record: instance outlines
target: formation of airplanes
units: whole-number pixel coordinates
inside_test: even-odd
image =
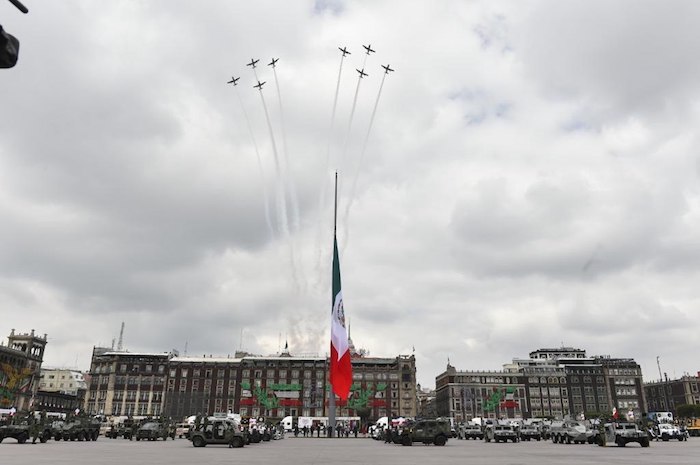
[[[367,45],[363,45],[366,54],[370,56],[370,53],[376,53],[376,51],[371,48],[371,44]],[[384,70],[385,74],[396,71],[388,65],[380,65]],[[342,53],[344,57],[352,53],[345,47],[337,47]],[[367,77],[369,75],[362,69],[355,69],[359,74],[359,78]],[[251,59],[250,63],[245,64],[255,69],[259,59]],[[272,58],[268,66],[275,68],[279,58]],[[237,82],[240,78],[233,77],[226,83],[236,86]],[[261,82],[257,80],[257,85],[252,86],[260,90],[261,90],[266,81]]]

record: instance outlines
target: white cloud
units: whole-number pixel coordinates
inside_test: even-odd
[[[106,5],[77,1],[43,5],[24,17],[9,15],[2,25],[22,41],[19,66],[1,73],[6,93],[0,118],[0,302],[4,332],[33,329],[50,334],[46,363],[87,365],[92,344],[109,344],[126,321],[126,346],[133,350],[183,350],[186,341],[190,353],[230,354],[238,347],[271,354],[288,337],[292,351],[326,353],[330,298],[331,170],[341,170],[339,234],[345,295],[354,343],[381,357],[416,351],[420,383],[429,387],[449,359],[457,367],[491,369],[542,346],[575,345],[590,352],[635,357],[652,378],[657,354],[667,360],[669,372],[698,371],[689,344],[698,328],[691,315],[696,307],[700,226],[697,66],[688,58],[698,46],[694,2],[347,2],[117,2]],[[258,71],[277,144],[281,175],[277,175],[264,111],[248,61],[259,57]],[[276,187],[292,186],[298,197],[298,225],[290,195],[285,206],[290,224],[283,228]],[[266,63],[277,56],[288,152],[285,158],[275,79]],[[383,72],[379,64],[389,64],[397,71],[386,77],[364,157],[360,157]],[[330,118],[340,62],[338,46],[348,46],[332,134]],[[352,125],[348,123],[357,82],[356,67],[370,74],[362,82]],[[243,110],[247,113],[264,168],[261,176]],[[242,108],[228,80],[238,76]],[[272,233],[265,221],[265,188],[273,226]],[[350,211],[345,213],[355,175],[357,187]],[[377,52],[367,58],[360,45],[370,43]]]

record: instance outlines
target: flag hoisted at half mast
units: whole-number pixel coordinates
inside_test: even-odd
[[[333,392],[340,397],[343,401],[347,400],[352,382],[352,369],[343,303],[343,298],[341,284],[340,269],[338,249],[336,237],[334,233],[334,245],[332,271],[332,303],[331,336],[330,375],[330,380]]]

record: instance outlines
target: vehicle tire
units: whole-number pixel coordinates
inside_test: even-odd
[[[519,438],[512,438],[512,442],[514,443],[519,442],[518,439]]]
[[[649,438],[642,438],[640,442],[641,447],[649,447],[650,443]]]
[[[669,437],[667,433],[663,433],[665,434],[662,434],[661,439],[662,437],[662,441],[666,442],[669,441]]]
[[[234,436],[231,441],[231,446],[235,448],[240,448],[244,446],[242,438],[238,436]]]
[[[626,444],[624,440],[620,437],[616,438],[616,443],[618,447],[625,447]]]
[[[1,444],[4,438],[3,436],[0,436],[0,442]]]
[[[434,440],[434,444],[437,446],[443,446],[446,444],[447,440],[447,438],[443,435],[438,435]]]
[[[192,439],[192,443],[194,447],[203,447],[206,445],[204,439],[200,436],[196,436]]]
[[[604,447],[606,444],[605,440],[603,436],[599,436],[597,439],[597,445],[601,447]]]
[[[140,441],[141,438],[138,436],[137,435],[135,439],[137,440],[135,441]]]
[[[404,446],[412,446],[412,440],[410,436],[406,435],[402,437],[401,444]]]
[[[19,444],[23,444],[28,440],[29,436],[25,433],[20,433],[17,438],[17,443]]]

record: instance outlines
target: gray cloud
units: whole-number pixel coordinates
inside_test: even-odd
[[[106,5],[75,1],[37,6],[27,16],[7,15],[2,25],[22,40],[19,66],[1,73],[6,93],[0,118],[0,334],[13,328],[50,333],[46,364],[87,366],[92,345],[110,344],[125,320],[127,349],[159,351],[188,348],[190,354],[231,354],[239,347],[258,353],[273,353],[287,339],[293,352],[327,353],[332,213],[330,178],[339,169],[341,212],[352,199],[352,208],[339,225],[343,284],[354,343],[381,357],[416,351],[420,383],[429,387],[449,359],[457,367],[493,369],[536,348],[564,344],[586,348],[589,353],[636,357],[652,378],[657,354],[669,372],[697,371],[689,344],[698,328],[691,316],[697,304],[699,213],[696,66],[687,59],[697,47],[695,3],[521,2],[263,2],[123,2]],[[260,58],[259,75],[278,147],[281,170],[277,175],[264,110],[247,62]],[[299,220],[282,227],[277,187],[290,183],[298,196]],[[386,79],[362,163],[359,158],[382,75],[380,63],[398,70]],[[280,56],[278,68],[288,151],[285,159],[275,82],[267,61]],[[333,132],[330,119],[340,60],[336,46],[348,46],[353,54],[345,60]],[[225,81],[240,76],[238,90],[261,155],[262,176],[237,92]],[[349,134],[349,115],[361,65],[370,75],[363,81]],[[363,64],[362,44],[370,43],[378,51]],[[268,192],[273,231],[266,226],[264,192]],[[358,188],[353,199],[348,196],[356,172]]]

